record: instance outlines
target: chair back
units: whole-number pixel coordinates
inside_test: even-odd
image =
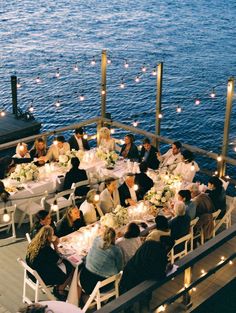
[[[89,180],[86,180],[78,182],[72,184],[71,188],[75,190],[76,188],[89,185]]]
[[[175,243],[174,247],[171,249],[170,254],[170,258],[171,264],[174,264],[175,259],[180,258],[181,258],[186,255],[187,255],[188,251],[188,243],[191,239],[191,234],[188,234],[176,240]],[[179,251],[175,253],[175,247],[180,246],[181,248],[181,244],[184,244],[182,249]]]
[[[46,286],[44,282],[37,272],[27,265],[23,259],[19,258],[17,260],[24,270],[23,293],[22,302],[30,304],[34,301],[35,303],[39,301],[39,290],[41,289],[47,296],[49,300],[56,300],[56,299],[51,293],[47,286]],[[34,299],[35,300],[31,301],[26,294],[27,286],[31,288],[34,292]],[[34,277],[35,281],[34,281],[28,277],[28,273],[29,273]]]
[[[190,228],[191,242],[191,251],[193,251],[194,237],[194,228],[196,225],[199,219],[199,217],[194,218],[196,219],[191,220],[190,224]]]
[[[5,208],[1,208],[0,211],[0,231],[5,231],[5,230],[9,231],[12,226],[12,236],[8,238],[7,239],[7,240],[12,239],[16,240],[15,222],[15,215],[16,205],[12,205],[14,206],[9,206]],[[4,221],[4,215],[7,214],[8,220],[6,221]]]
[[[29,233],[26,233],[25,235],[28,242],[29,243],[31,243],[32,240]]]
[[[216,231],[216,227],[217,225],[216,220],[219,215],[221,212],[220,208],[219,210],[215,211],[217,212],[212,213],[213,219],[213,231],[212,236],[215,237]]]
[[[97,305],[97,309],[98,311],[101,307],[102,302],[107,300],[113,297],[118,298],[119,296],[119,283],[121,278],[122,272],[119,273],[108,278],[102,281],[98,281],[93,291],[90,295],[82,310],[83,313],[85,313],[88,309],[88,308],[92,306]],[[101,291],[101,288],[110,284],[114,282],[114,286],[110,289],[108,291],[104,292]]]

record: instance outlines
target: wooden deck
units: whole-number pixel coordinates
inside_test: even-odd
[[[17,242],[0,247],[0,299],[0,313],[15,313],[22,304],[22,295],[23,271],[19,264],[16,261],[17,257],[25,257],[27,244],[24,233],[28,231],[28,224],[23,224],[17,235]],[[192,308],[187,311],[190,312],[206,299],[220,289],[230,281],[236,277],[236,266],[234,265],[228,265],[214,275],[207,279],[197,287],[196,292],[192,292],[192,300],[193,304]],[[236,250],[236,238],[233,238],[219,249],[209,255],[193,267],[193,279],[199,276],[201,269],[206,270],[220,261],[221,256],[227,257]],[[179,291],[183,286],[183,276],[181,275],[159,289],[153,294],[151,305],[151,308],[155,308],[158,303]],[[180,300],[166,307],[166,312],[186,312],[185,308],[183,306]],[[233,212],[233,223],[236,223],[236,209]],[[44,300],[46,296],[42,295],[42,300]],[[234,263],[236,264],[236,259]]]

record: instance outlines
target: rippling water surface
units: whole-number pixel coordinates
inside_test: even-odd
[[[100,113],[100,63],[101,49],[106,48],[112,61],[107,70],[107,111],[111,113],[114,119],[130,124],[135,119],[140,122],[139,127],[154,132],[155,112],[156,80],[150,73],[159,61],[164,61],[163,102],[163,118],[161,128],[162,135],[169,136],[187,143],[218,152],[221,145],[225,111],[227,78],[236,74],[236,2],[232,0],[226,2],[221,0],[183,0],[135,1],[85,0],[76,1],[56,0],[41,0],[37,1],[27,0],[0,0],[0,107],[11,108],[10,75],[16,73],[23,85],[18,94],[21,109],[26,110],[32,100],[36,109],[35,115],[43,124],[43,130],[47,130],[95,116]],[[234,104],[233,110],[230,136],[232,142],[236,136],[236,109]],[[140,83],[135,83],[134,78],[139,74],[144,63],[147,67],[147,72],[142,74]],[[208,97],[213,85],[218,96],[213,100]],[[201,97],[201,104],[197,106],[193,102],[196,96]],[[125,89],[118,88],[122,77],[126,85]],[[54,103],[59,96],[61,107],[56,109]],[[78,61],[79,71],[73,71],[73,64]],[[42,80],[40,84],[35,84],[35,78],[39,75]],[[78,97],[82,92],[85,96],[85,101],[81,102]],[[54,78],[58,67],[61,75],[59,79]],[[95,66],[89,65],[94,55],[96,62]],[[182,113],[176,113],[177,104],[182,108]],[[124,60],[128,60],[129,68],[124,68]],[[231,156],[236,156],[231,146]]]

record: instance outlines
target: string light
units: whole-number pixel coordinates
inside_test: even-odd
[[[56,136],[53,141],[53,143],[56,147],[58,144],[57,136]]]
[[[125,88],[125,84],[124,83],[123,78],[121,79],[120,88],[123,89]]]
[[[139,188],[137,184],[134,184],[134,191],[137,191]]]
[[[230,176],[228,175],[224,177],[227,179],[230,179]]]
[[[58,203],[57,205],[57,200],[54,200],[53,204],[51,204],[51,211],[54,211],[55,212],[59,210]]]
[[[195,99],[195,104],[198,105],[200,104],[200,99],[198,98]]]
[[[78,72],[79,68],[77,63],[75,63],[73,68],[74,70],[74,71]]]
[[[223,256],[221,256],[221,261],[224,261],[225,259],[225,257]]]
[[[139,126],[138,125],[138,122],[136,121],[135,121],[131,124],[135,127]]]
[[[16,85],[18,89],[22,87],[20,86],[22,86],[19,78],[17,80],[17,84]]]
[[[229,265],[232,265],[233,263],[233,261],[231,259],[229,262]]]
[[[100,198],[99,194],[95,194],[94,199],[95,202],[97,202],[101,199]]]
[[[140,77],[138,76],[135,77],[135,82],[138,83],[140,82]]]
[[[191,165],[190,170],[193,171],[195,170],[194,162],[192,162]]]
[[[84,101],[85,99],[85,97],[82,93],[79,97],[80,101]]]
[[[144,64],[141,69],[144,74],[147,70],[147,68],[145,64]]]
[[[152,71],[152,76],[156,76],[157,74],[155,67]]]
[[[95,66],[96,64],[95,58],[94,56],[90,63],[92,66]]]
[[[234,147],[234,151],[236,152],[236,147]]]
[[[0,111],[0,116],[3,117],[6,115],[5,111]]]
[[[36,83],[39,84],[41,83],[41,79],[39,75],[38,75],[35,80]]]
[[[218,175],[218,171],[215,171],[214,174],[217,175]]]
[[[138,147],[140,151],[142,149],[142,145],[140,145]]]
[[[196,291],[196,287],[194,287],[191,289],[195,292]]]
[[[103,89],[101,92],[102,95],[105,95],[106,93],[107,92]]]
[[[161,113],[159,113],[158,116],[159,119],[162,119],[163,118],[163,114]]]
[[[206,273],[204,269],[202,269],[201,272],[202,275],[205,275]]]
[[[107,64],[111,64],[111,59],[108,58],[107,60]]]
[[[60,99],[58,98],[55,103],[56,108],[57,107],[60,107],[61,103]]]
[[[220,155],[217,156],[217,160],[218,162],[222,161],[222,156]]]
[[[177,113],[181,113],[182,110],[180,106],[177,106],[176,111]]]
[[[60,78],[60,72],[58,67],[55,74],[56,79],[57,78]]]
[[[127,60],[125,60],[124,65],[125,68],[127,69],[129,66],[129,62],[128,64]]]
[[[160,305],[162,306],[158,307],[157,312],[164,312],[166,310],[166,306],[164,305]]]
[[[10,214],[8,213],[6,207],[4,210],[3,218],[3,222],[5,222],[6,223],[10,221]]]
[[[88,139],[88,135],[86,134],[84,134],[83,137],[83,139]]]
[[[32,101],[28,109],[29,112],[32,113],[33,113],[34,109],[33,105],[33,101]]]
[[[111,128],[110,131],[111,134],[114,134],[115,133],[115,129],[113,128]]]
[[[210,92],[210,96],[211,98],[215,98],[216,96],[215,89],[213,87],[211,94]]]
[[[122,139],[120,141],[121,146],[122,145],[126,142]],[[235,187],[236,189],[236,186]]]

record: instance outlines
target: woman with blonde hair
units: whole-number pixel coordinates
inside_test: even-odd
[[[91,248],[87,256],[86,261],[85,267],[82,268],[80,276],[80,284],[82,288],[86,294],[91,294],[97,282],[119,273],[123,267],[123,258],[122,253],[119,247],[115,245],[116,233],[114,229],[109,227],[105,227],[101,235],[95,238]]]
[[[54,236],[54,232],[51,226],[43,226],[40,230],[32,240],[27,249],[26,260],[27,264],[32,268],[37,271],[41,278],[42,278],[46,285],[54,285],[53,293],[57,298],[61,300],[65,300],[67,296],[64,289],[71,282],[73,271],[73,267],[69,262],[65,260],[61,260],[57,252],[58,238]],[[66,274],[57,266],[63,262],[66,268]],[[53,243],[54,249],[51,246]]]
[[[106,127],[101,127],[99,131],[99,137],[98,144],[99,148],[104,149],[102,150],[113,151],[115,150],[115,139],[111,137],[110,132],[110,130]]]
[[[38,159],[38,158],[46,156],[47,152],[47,148],[46,141],[41,137],[36,139],[34,144],[31,150],[30,151],[30,155],[32,159]],[[39,165],[42,165],[46,162],[43,160],[39,160],[41,161],[37,161]]]

